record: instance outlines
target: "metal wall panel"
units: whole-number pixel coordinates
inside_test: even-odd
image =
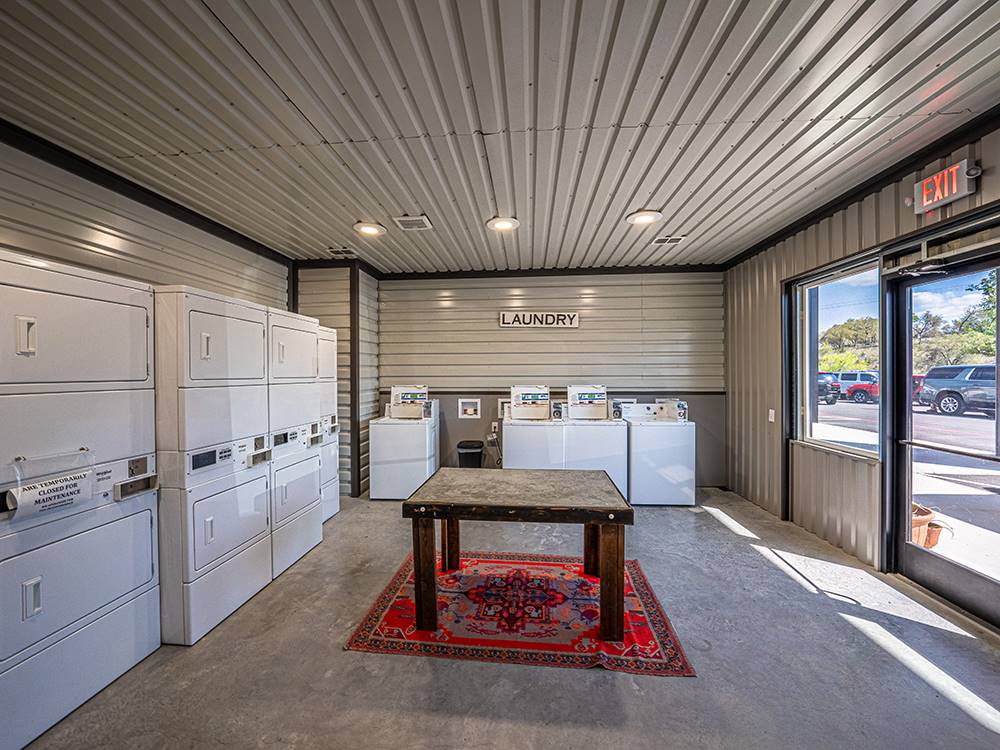
[[[369,487],[369,421],[379,415],[380,322],[379,300],[380,296],[379,282],[362,271],[359,275],[358,293],[359,297],[359,419],[360,440],[359,444],[360,456],[360,491],[363,496],[367,492]]]
[[[384,280],[379,286],[379,384],[383,389],[395,384],[418,382],[442,389],[482,390],[507,387],[519,383],[545,383],[560,387],[572,382],[600,382],[612,388],[647,391],[722,392],[725,388],[722,274],[680,273],[427,280]],[[498,318],[500,311],[578,311],[581,319],[577,329],[499,328]]]
[[[1000,198],[1000,129],[977,141],[842,210],[783,241],[726,272],[727,397],[728,463],[731,489],[773,513],[781,513],[782,395],[782,329],[780,316],[783,280],[867,249],[898,236]],[[868,473],[851,464],[850,469],[861,473],[854,478],[853,491],[865,493],[837,503],[815,485],[841,486],[836,472],[846,467],[842,455],[814,449],[806,456],[800,446],[798,464],[792,463],[791,501],[796,520],[829,541],[869,560],[876,559],[867,544],[878,535],[878,515],[869,512],[879,504],[879,484],[868,481]],[[977,194],[928,214],[915,216],[912,207],[912,185],[918,180],[966,156],[979,161],[984,169]],[[775,423],[768,422],[768,410],[775,410]]]
[[[346,268],[300,269],[298,276],[298,312],[318,319],[321,325],[336,329],[338,336],[338,418],[340,426],[340,454],[339,467],[341,495],[350,497],[351,477],[350,451],[352,426],[351,422],[350,355],[351,339],[350,310],[350,270]]]
[[[156,284],[183,284],[281,308],[287,305],[287,267],[279,264],[6,145],[0,143],[0,247],[44,256]]]
[[[791,452],[791,486],[793,494],[792,520],[798,525],[835,544],[868,564],[877,565],[880,540],[880,462],[875,458],[866,458],[793,440]]]

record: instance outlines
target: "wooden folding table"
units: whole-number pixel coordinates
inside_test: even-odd
[[[441,468],[402,504],[402,517],[412,519],[414,576],[417,628],[421,630],[437,630],[437,618],[434,519],[440,519],[442,528],[442,572],[459,568],[459,522],[463,520],[556,523],[578,523],[584,525],[584,573],[600,577],[600,639],[621,642],[624,629],[624,526],[634,524],[633,509],[604,471]]]

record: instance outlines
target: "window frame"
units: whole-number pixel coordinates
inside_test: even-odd
[[[794,328],[790,356],[794,372],[794,398],[792,404],[792,439],[804,443],[827,450],[847,453],[868,459],[881,459],[883,438],[882,414],[883,404],[879,398],[877,420],[879,427],[875,434],[875,448],[870,450],[810,435],[807,422],[811,413],[808,403],[812,391],[808,380],[812,373],[807,360],[809,347],[803,345],[804,337],[808,335],[808,294],[810,290],[856,275],[875,270],[878,277],[878,347],[880,355],[878,370],[841,371],[837,373],[837,379],[842,385],[841,393],[845,393],[849,385],[860,385],[865,383],[862,377],[862,372],[877,372],[875,384],[881,383],[882,375],[882,311],[881,300],[883,292],[882,266],[880,258],[867,257],[852,264],[792,282],[791,295],[794,306]],[[855,379],[846,384],[842,376],[845,372],[852,373]]]

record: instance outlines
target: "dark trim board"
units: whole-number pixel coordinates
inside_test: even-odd
[[[299,262],[294,260],[289,264],[288,273],[288,307],[291,312],[298,313],[299,299]]]
[[[359,297],[360,287],[360,268],[358,262],[354,261],[350,264],[349,286],[350,308],[350,376],[349,380],[350,396],[350,433],[351,497],[360,497],[360,351],[360,301]]]
[[[291,269],[292,259],[269,247],[199,213],[138,184],[60,146],[30,132],[0,117],[0,141],[29,155],[144,205],[150,208],[274,262]]]
[[[403,280],[441,280],[467,278],[513,278],[559,276],[579,276],[641,274],[703,273],[720,273],[726,269],[722,264],[696,265],[599,267],[591,268],[548,268],[534,269],[443,271],[410,273],[381,271],[362,260],[309,259],[295,262],[299,268],[351,268],[358,266],[367,274],[380,281]]]
[[[655,266],[622,266],[583,268],[549,268],[510,270],[489,270],[446,272],[431,272],[411,273],[381,272],[378,280],[443,280],[457,278],[513,278],[559,276],[584,276],[607,275],[643,274],[698,273],[720,273],[725,270],[725,266],[718,264],[693,264],[689,265]]]

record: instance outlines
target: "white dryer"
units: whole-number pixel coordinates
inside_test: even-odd
[[[267,310],[263,306],[188,287],[156,287],[157,447],[158,451],[187,451],[254,435],[266,435],[268,431],[267,412],[268,407],[266,343]]]
[[[272,433],[271,488],[271,512],[272,574],[275,578],[315,546],[322,541],[321,464],[321,436],[318,421]]]
[[[339,434],[336,427],[324,421],[321,425],[322,438],[320,447],[321,457],[320,477],[322,508],[322,518],[324,522],[340,511],[340,476],[339,472],[340,450]]]
[[[160,642],[157,540],[152,330],[153,295],[151,286],[0,250],[0,330],[10,332],[0,337],[0,484],[0,691],[6,708],[1,744],[5,748],[25,745],[157,648]]]
[[[245,440],[187,454],[184,468],[187,474],[184,488],[162,488],[159,508],[162,612],[162,636],[165,643],[192,645],[271,581],[271,548],[269,536],[269,463],[265,460],[255,461],[250,440]]]
[[[331,425],[336,428],[338,423],[338,345],[337,330],[321,326],[318,329],[317,341],[318,357],[318,381],[320,385],[320,417],[325,422],[324,429]]]
[[[318,323],[316,319],[273,308],[268,308],[268,381],[269,385],[268,408],[269,428],[271,432],[289,429],[308,423],[317,422],[321,415],[321,390],[318,384],[319,368]]]

